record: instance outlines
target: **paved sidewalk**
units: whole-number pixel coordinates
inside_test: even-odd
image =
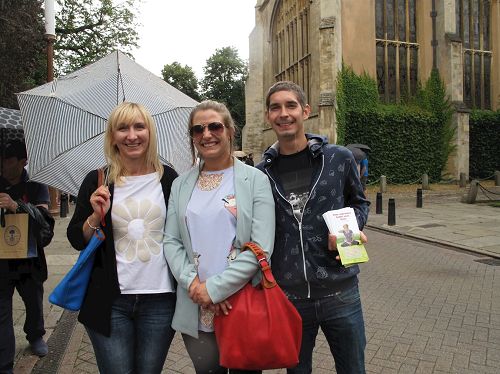
[[[383,214],[375,215],[375,195],[369,194],[372,204],[367,232],[369,239],[368,250],[371,261],[362,265],[360,284],[365,316],[368,342],[366,352],[367,373],[500,373],[500,265],[500,261],[491,258],[500,256],[500,209],[481,204],[471,205],[460,203],[461,193],[424,191],[423,208],[415,208],[416,194],[383,194]],[[15,332],[17,341],[15,373],[97,373],[94,354],[84,328],[76,320],[76,313],[67,312],[48,303],[47,296],[75,260],[77,256],[66,240],[65,233],[69,218],[57,218],[55,239],[46,250],[49,267],[49,279],[45,284],[45,313],[49,355],[41,360],[29,354],[22,327],[24,320],[24,306],[16,293],[14,305]],[[180,337],[176,335],[164,368],[165,373],[195,373]],[[320,333],[314,353],[314,373],[335,373],[333,360],[324,336]],[[387,226],[387,202],[390,197],[396,198],[396,226]],[[285,373],[285,370],[274,370],[267,373]]]
[[[376,194],[369,194],[372,203],[368,223],[368,227],[376,228],[405,236],[424,240],[494,257],[500,258],[500,208],[491,206],[486,203],[468,204],[460,202],[465,193],[465,189],[457,192],[440,192],[424,190],[422,208],[416,208],[417,202],[416,196],[417,192],[403,194],[399,193],[384,193],[382,199],[382,214],[376,214]],[[388,202],[391,197],[395,200],[396,223],[393,227],[388,225]]]

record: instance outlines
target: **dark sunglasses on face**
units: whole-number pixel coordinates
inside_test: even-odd
[[[201,136],[204,132],[205,128],[209,128],[207,129],[212,133],[216,135],[220,135],[225,127],[223,123],[217,122],[213,122],[206,125],[202,124],[196,124],[192,126],[189,130],[189,133],[191,137],[197,137]]]

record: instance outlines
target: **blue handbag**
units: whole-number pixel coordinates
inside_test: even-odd
[[[96,230],[90,241],[85,249],[81,251],[77,261],[75,264],[62,280],[55,288],[49,297],[49,302],[69,310],[74,311],[79,311],[86,293],[95,257],[95,252],[105,238],[104,233],[100,230]]]

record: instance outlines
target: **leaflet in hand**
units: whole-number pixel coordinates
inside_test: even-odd
[[[365,248],[361,241],[360,235],[360,231],[358,227],[354,209],[348,207],[340,209],[328,211],[323,214],[323,217],[328,227],[329,231],[337,237],[337,247],[342,265],[349,266],[359,263],[367,262],[369,259]]]

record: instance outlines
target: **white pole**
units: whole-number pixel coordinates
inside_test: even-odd
[[[55,37],[55,15],[54,4],[54,0],[45,0],[45,31],[46,35],[50,35]]]

